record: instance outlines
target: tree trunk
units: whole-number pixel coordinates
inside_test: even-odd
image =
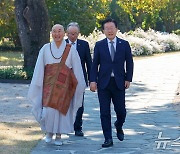
[[[27,69],[33,69],[35,65],[40,48],[46,43],[49,42],[49,29],[48,12],[46,7],[45,0],[15,0],[15,13],[19,36],[24,54],[24,68]]]

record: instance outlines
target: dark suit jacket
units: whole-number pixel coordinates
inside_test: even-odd
[[[91,70],[90,82],[96,82],[98,87],[98,89],[103,89],[108,85],[111,75],[113,69],[113,71],[115,80],[118,87],[118,88],[122,90],[125,89],[125,81],[132,81],[133,71],[133,60],[129,43],[126,41],[117,37],[116,48],[115,56],[114,57],[114,61],[112,61],[109,50],[108,45],[107,39],[104,39],[100,41],[96,42],[96,44],[94,50],[94,56],[92,65]]]
[[[92,59],[90,54],[90,50],[88,42],[83,40],[77,39],[77,46],[76,48],[80,57],[83,71],[85,80],[88,87],[88,81],[90,78],[90,74],[92,62]],[[69,43],[69,41],[70,40],[66,39],[66,42]]]

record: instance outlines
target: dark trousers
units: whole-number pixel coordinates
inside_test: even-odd
[[[125,121],[126,114],[125,101],[125,90],[119,90],[116,84],[114,77],[111,77],[110,81],[105,89],[99,89],[98,91],[98,95],[100,106],[100,112],[101,124],[105,140],[110,139],[112,139],[112,135],[111,118],[111,101],[113,102],[114,108],[115,113],[117,118],[116,125],[118,128],[122,128],[123,124]]]
[[[81,131],[82,129],[82,118],[84,110],[84,94],[83,96],[83,100],[82,105],[78,110],[76,116],[76,118],[74,124],[74,131]]]

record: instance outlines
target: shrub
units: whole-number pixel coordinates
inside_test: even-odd
[[[22,47],[20,46],[15,46],[14,43],[7,38],[2,39],[5,41],[0,41],[0,49],[1,53],[3,51],[7,52],[5,51],[22,51]]]
[[[0,79],[23,79],[28,80],[32,78],[33,72],[32,70],[25,70],[20,66],[6,66],[2,67],[1,65],[0,72]]]
[[[161,32],[150,29],[147,31],[146,32],[140,28],[139,28],[134,31],[132,31],[125,33],[122,34],[120,31],[118,31],[117,36],[128,41],[129,41],[130,44],[132,49],[132,52],[134,56],[145,55],[150,55],[154,53],[157,53],[171,51],[179,51],[180,49],[180,36],[177,35],[173,33],[169,34],[170,33]],[[96,41],[100,40],[105,38],[105,35],[100,31],[96,29],[87,37],[83,36],[81,36],[81,39],[87,40],[89,43],[91,49],[91,53],[93,53],[94,46]]]
[[[131,31],[127,33],[122,33],[118,30],[117,36],[128,41],[129,41],[132,50],[132,54],[135,56],[146,55],[150,55],[154,53],[166,52],[171,51],[179,51],[180,49],[180,36],[173,33],[169,34],[164,32],[155,31],[151,29],[145,32],[145,31],[139,28],[134,31]],[[22,66],[0,66],[0,79],[23,79],[27,80],[31,79],[33,74],[33,70],[32,69],[28,70],[24,70]],[[78,37],[89,42],[91,53],[92,55],[94,48],[96,40],[97,41],[105,38],[105,35],[100,31],[96,29],[87,37],[83,36]],[[21,64],[21,60],[23,59],[22,54],[19,54],[22,56],[15,57],[17,58],[13,61],[17,64],[14,64],[17,65]],[[7,54],[6,56],[9,60],[9,65],[14,65],[12,62],[14,57],[14,54],[11,58],[9,53],[9,57]],[[3,62],[4,61],[0,62],[3,63]]]

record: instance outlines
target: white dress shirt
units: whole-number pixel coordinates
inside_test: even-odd
[[[77,40],[73,43],[68,39],[69,40],[69,44],[71,44],[77,51]]]

